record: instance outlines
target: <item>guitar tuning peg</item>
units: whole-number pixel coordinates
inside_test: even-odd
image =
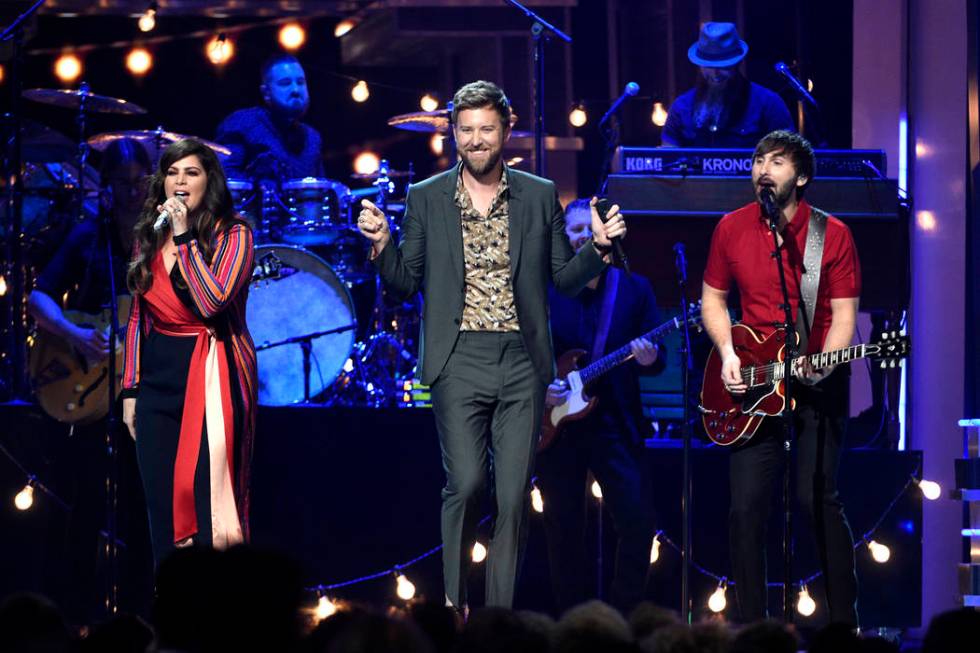
[[[881,361],[880,366],[881,369],[886,369],[887,367],[887,362],[885,361]]]

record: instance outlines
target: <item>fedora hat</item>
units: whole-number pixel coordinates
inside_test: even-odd
[[[744,41],[740,40],[734,24],[725,22],[708,22],[702,26],[698,40],[689,48],[688,53],[689,60],[696,65],[708,67],[728,67],[736,64],[744,58],[748,51],[748,46]]]

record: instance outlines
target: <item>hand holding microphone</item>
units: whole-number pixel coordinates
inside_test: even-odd
[[[174,196],[169,198],[162,204],[157,206],[157,210],[159,215],[153,226],[153,231],[158,232],[165,228],[168,224],[171,225],[174,235],[179,235],[187,231],[187,209],[182,196]]]
[[[621,241],[626,232],[626,225],[619,206],[611,203],[607,198],[599,198],[593,197],[590,203],[592,211],[592,230],[594,243],[600,247],[612,249],[615,264],[629,273],[628,261]]]

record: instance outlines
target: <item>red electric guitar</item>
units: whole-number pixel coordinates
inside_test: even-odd
[[[784,354],[785,333],[780,330],[765,338],[747,325],[737,324],[732,327],[733,346],[742,364],[741,375],[749,390],[738,398],[726,390],[721,379],[721,358],[716,349],[712,349],[706,362],[700,405],[703,424],[709,438],[716,444],[725,446],[750,440],[765,417],[780,415],[785,407]],[[867,358],[880,361],[881,367],[896,366],[908,355],[910,346],[907,336],[894,331],[882,334],[880,342],[856,345],[838,350],[796,357],[794,366],[806,359],[812,367],[817,369]]]
[[[587,352],[581,349],[571,350],[561,355],[557,361],[558,379],[565,382],[570,390],[568,399],[564,404],[545,408],[538,447],[539,452],[548,448],[560,434],[560,430],[567,422],[582,419],[594,410],[599,400],[586,394],[588,387],[608,372],[634,357],[628,344],[591,363],[583,369],[578,369],[578,363]],[[683,317],[677,317],[666,322],[649,332],[641,336],[655,343],[683,326]],[[700,302],[690,306],[688,321],[693,328],[700,330]]]

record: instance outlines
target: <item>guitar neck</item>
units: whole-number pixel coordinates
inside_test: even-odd
[[[816,369],[847,363],[864,358],[868,355],[866,344],[857,344],[846,348],[796,357],[792,363],[796,365],[805,360],[810,366]],[[764,370],[770,366],[765,365],[751,367],[753,381],[752,385],[756,385],[761,381],[765,383],[770,381],[763,380],[766,375]],[[771,381],[781,381],[784,377],[785,367],[782,362],[771,363],[772,369]]]
[[[584,387],[589,385],[613,369],[631,359],[633,355],[629,343],[604,356],[579,371]],[[681,317],[673,319],[644,334],[640,337],[648,339],[656,343],[672,331],[680,328],[682,321]]]

